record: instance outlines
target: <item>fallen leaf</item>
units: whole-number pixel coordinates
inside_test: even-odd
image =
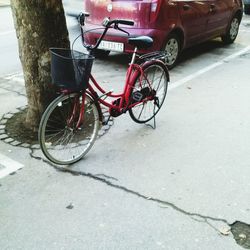
[[[246,234],[241,233],[240,235],[239,233],[239,238],[244,239],[248,238],[247,237]]]
[[[229,227],[224,227],[220,229],[219,230],[219,231],[222,235],[227,236],[230,234],[231,228]]]

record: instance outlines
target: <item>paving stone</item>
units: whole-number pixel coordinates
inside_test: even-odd
[[[14,141],[10,143],[10,144],[14,146],[18,146],[21,145],[21,142],[14,140]]]
[[[9,138],[9,137],[4,140],[4,141],[8,143],[13,142],[15,140],[13,138]]]
[[[14,115],[12,113],[8,113],[4,115],[5,116],[3,117],[8,119],[12,117]]]
[[[31,148],[34,149],[40,149],[40,145],[38,144],[34,144],[36,145],[32,145]]]
[[[8,136],[7,134],[1,134],[0,136],[0,140],[3,140],[9,137]]]
[[[28,107],[26,106],[22,106],[24,107],[19,107],[18,110],[22,111],[26,109]]]
[[[21,145],[22,147],[29,148],[30,146],[30,144],[26,143],[22,143]]]
[[[8,119],[3,119],[1,120],[0,121],[1,126],[2,125],[6,124],[7,120]]]

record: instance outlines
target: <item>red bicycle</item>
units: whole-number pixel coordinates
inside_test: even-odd
[[[168,69],[163,62],[166,58],[165,52],[153,52],[140,56],[136,53],[138,48],[149,48],[153,43],[153,39],[147,36],[128,38],[128,43],[134,46],[134,50],[131,61],[127,70],[125,83],[123,92],[116,94],[111,91],[106,91],[100,86],[91,73],[91,69],[94,58],[94,54],[109,29],[114,29],[119,30],[128,34],[120,25],[133,25],[135,22],[128,20],[113,20],[105,19],[103,23],[104,29],[94,47],[84,43],[84,36],[83,27],[86,14],[81,14],[80,19],[81,31],[83,39],[83,43],[89,52],[88,54],[68,49],[61,49],[55,48],[51,49],[51,70],[53,83],[60,87],[60,94],[46,109],[42,117],[39,128],[39,140],[42,151],[47,158],[54,163],[59,164],[71,164],[77,162],[86,155],[93,145],[97,137],[100,126],[107,123],[110,117],[116,117],[127,112],[136,123],[146,123],[154,118],[154,128],[155,126],[155,116],[159,111],[166,97],[169,79]],[[105,120],[102,113],[101,104],[109,109],[109,118]],[[112,101],[105,100],[108,96]]]

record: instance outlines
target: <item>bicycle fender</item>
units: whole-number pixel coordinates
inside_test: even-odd
[[[145,62],[141,65],[142,69],[143,69],[151,65],[156,64],[161,65],[164,69],[166,73],[168,82],[170,81],[170,78],[169,71],[166,65],[160,60],[156,59],[157,60],[147,61]]]
[[[103,121],[103,116],[101,108],[99,103],[95,96],[87,89],[86,91],[86,95],[93,101],[93,104],[94,102],[96,106],[98,111],[99,119],[101,121]]]

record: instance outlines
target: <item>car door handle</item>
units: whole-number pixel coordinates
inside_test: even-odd
[[[183,5],[183,10],[188,10],[192,7],[190,5],[186,4]]]

